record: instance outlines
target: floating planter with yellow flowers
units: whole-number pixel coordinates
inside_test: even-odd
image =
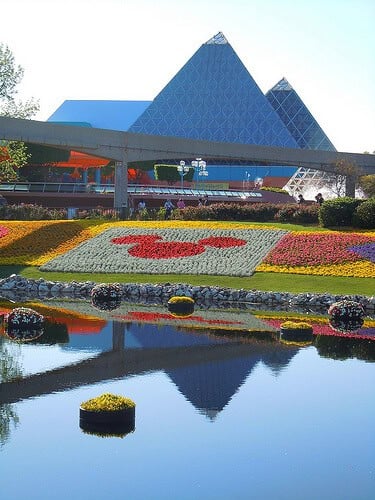
[[[183,296],[174,296],[169,299],[167,304],[169,312],[173,315],[179,317],[188,317],[192,315],[194,311],[195,302],[191,297]]]
[[[111,311],[117,308],[121,305],[122,293],[121,286],[117,283],[102,283],[95,286],[94,287],[91,292],[91,299],[92,305],[98,309],[103,310]]]
[[[130,399],[122,396],[106,393],[82,403],[80,407],[80,425],[81,429],[89,433],[96,434],[103,436],[115,436],[122,437],[127,434],[134,431],[135,427],[135,403]]]
[[[280,325],[280,334],[281,340],[288,341],[305,343],[311,341],[313,337],[313,329],[311,324],[304,322],[286,321]]]

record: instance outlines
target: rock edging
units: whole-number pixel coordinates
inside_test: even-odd
[[[120,285],[124,300],[131,302],[146,302],[160,304],[166,304],[171,297],[177,295],[183,295],[193,298],[196,303],[202,307],[251,308],[259,308],[263,307],[281,310],[291,309],[298,310],[326,311],[331,304],[337,301],[345,299],[360,302],[363,306],[367,315],[373,315],[375,311],[375,296],[370,297],[358,295],[341,295],[306,293],[293,294],[286,292],[276,292],[225,288],[166,283],[162,284],[145,284],[127,283]],[[67,283],[50,281],[40,278],[36,280],[25,278],[15,274],[0,280],[0,296],[9,300],[20,302],[30,299],[40,299],[44,300],[53,298],[90,299],[91,290],[97,283],[89,281],[83,282],[72,281]]]

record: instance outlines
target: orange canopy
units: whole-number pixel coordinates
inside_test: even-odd
[[[72,151],[71,150],[69,160],[66,162],[58,162],[54,163],[54,166],[59,167],[64,167],[79,168],[86,169],[90,167],[95,167],[97,168],[107,166],[110,162],[110,160],[101,158],[78,152]]]

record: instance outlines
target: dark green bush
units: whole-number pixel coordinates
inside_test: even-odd
[[[339,198],[325,201],[321,206],[319,212],[319,222],[324,227],[353,226],[353,217],[356,209],[363,201],[363,200],[347,197]]]
[[[181,218],[185,220],[212,220],[225,221],[223,220],[262,222],[275,220],[274,219],[275,214],[280,210],[280,205],[275,204],[261,203],[237,204],[235,203],[219,203],[201,207],[187,207],[183,210],[179,211],[174,214],[174,218]]]
[[[375,198],[371,198],[358,205],[354,213],[353,220],[354,227],[373,229],[375,228]]]
[[[279,222],[298,223],[309,223],[314,224],[318,223],[318,219],[319,205],[305,205],[291,204],[282,205],[275,215],[273,219]]]

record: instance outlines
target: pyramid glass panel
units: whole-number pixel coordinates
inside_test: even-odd
[[[298,144],[302,149],[318,149],[332,151],[336,151],[334,146],[296,92],[284,77],[272,89],[267,92],[266,97]]]
[[[150,105],[138,118],[130,128],[131,132],[159,135],[174,136],[213,141],[271,145],[289,147],[299,147],[276,112],[266,98],[222,33],[218,33],[201,47],[163,89]]]

